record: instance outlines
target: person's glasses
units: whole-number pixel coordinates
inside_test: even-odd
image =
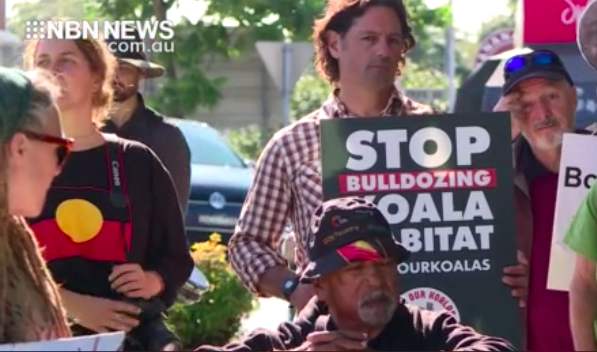
[[[74,139],[70,138],[66,138],[58,137],[26,130],[19,130],[18,132],[22,133],[29,138],[35,140],[42,142],[56,145],[56,155],[58,166],[62,167],[64,164],[71,150],[74,143]]]
[[[517,55],[507,60],[507,61],[504,67],[504,74],[507,78],[511,74],[529,65],[556,65],[562,67],[564,66],[558,56],[554,53],[549,51],[537,51],[529,54]]]

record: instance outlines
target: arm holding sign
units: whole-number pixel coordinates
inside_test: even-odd
[[[520,93],[514,92],[506,96],[502,96],[496,105],[493,109],[493,112],[505,112],[516,113],[517,109],[520,109],[518,104],[516,103]],[[514,116],[511,116],[511,139],[515,138],[520,134],[520,130],[517,122]]]
[[[504,268],[503,273],[504,273],[503,282],[511,287],[512,296],[519,299],[519,307],[522,308],[526,307],[526,302],[528,291],[528,276],[529,272],[528,268],[529,264],[525,254],[521,251],[517,251],[517,256],[518,264]]]
[[[597,195],[597,184],[593,184],[585,198],[580,205],[565,235],[564,243],[576,253],[576,262],[569,293],[570,299],[571,328],[574,341],[575,349],[581,351],[597,351],[597,344],[595,334],[594,324],[597,317],[597,289],[596,272],[597,252],[597,211],[596,207]]]

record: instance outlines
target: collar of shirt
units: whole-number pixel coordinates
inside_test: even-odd
[[[346,118],[355,116],[355,114],[351,113],[345,103],[340,100],[339,95],[339,90],[337,87],[323,104],[321,108],[329,118]],[[380,113],[380,116],[400,115],[404,107],[407,106],[406,101],[407,100],[399,90],[394,87],[392,94],[385,107]]]
[[[148,108],[145,104],[143,96],[139,93],[137,93],[137,105],[132,113],[130,117],[122,126],[118,127],[112,122],[109,118],[104,121],[104,132],[110,132],[114,133],[117,131],[125,131],[129,129],[133,126],[137,125],[141,123],[145,123],[146,121],[145,115],[147,115]]]

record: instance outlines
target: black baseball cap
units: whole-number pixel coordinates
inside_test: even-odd
[[[548,50],[537,50],[529,53],[522,54],[513,56],[507,60],[504,66],[504,82],[502,95],[506,95],[510,93],[515,86],[525,80],[531,78],[542,78],[550,80],[566,80],[572,87],[574,84],[572,79],[560,58],[555,52]]]
[[[378,208],[372,203],[364,199],[356,197],[347,197],[327,201],[317,208],[312,217],[307,240],[308,244],[307,253],[310,262],[302,274],[300,280],[304,283],[309,283],[323,275],[331,273],[341,269],[351,263],[372,260],[393,258],[399,263],[406,261],[410,256],[410,252],[400,243],[394,239],[390,225]]]

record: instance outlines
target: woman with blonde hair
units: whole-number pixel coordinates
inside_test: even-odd
[[[68,337],[70,333],[57,288],[46,268],[35,240],[23,217],[40,215],[48,189],[55,176],[59,173],[73,142],[63,137],[59,114],[56,105],[59,89],[50,76],[41,71],[27,72],[0,67],[0,136],[3,146],[0,162],[3,173],[0,179],[0,344],[16,343]]]
[[[29,41],[25,53],[25,65],[46,69],[54,73],[61,85],[62,93],[58,102],[66,135],[75,139],[73,149],[61,173],[54,181],[48,193],[47,200],[41,215],[28,221],[43,249],[43,255],[54,278],[60,286],[60,294],[69,315],[75,323],[71,328],[75,335],[84,335],[112,331],[126,331],[127,335],[125,350],[141,347],[145,350],[166,350],[179,347],[176,337],[167,330],[162,320],[162,314],[174,301],[178,290],[190,276],[193,264],[186,238],[182,214],[172,180],[161,161],[145,145],[100,132],[97,127],[107,115],[113,92],[112,83],[116,61],[103,41],[94,39],[60,40],[45,39]]]

